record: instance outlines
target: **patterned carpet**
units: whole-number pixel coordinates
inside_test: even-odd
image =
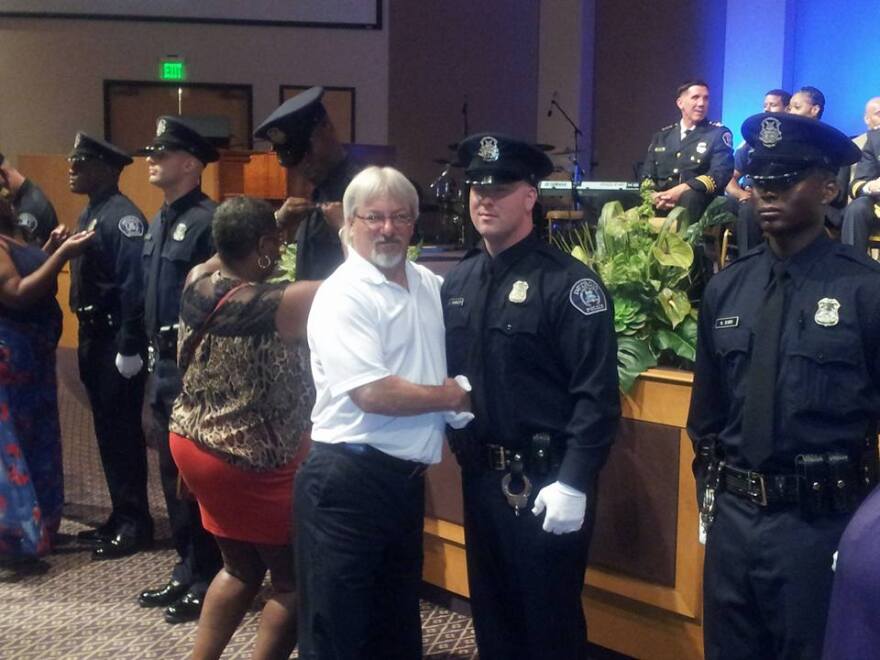
[[[152,550],[119,560],[92,563],[89,549],[76,544],[75,533],[105,520],[109,512],[109,500],[100,467],[85,395],[77,378],[74,352],[59,350],[59,403],[63,433],[66,499],[65,516],[62,526],[63,542],[55,553],[34,565],[16,567],[0,564],[0,660],[185,658],[193,646],[196,624],[169,625],[163,621],[161,610],[142,609],[135,603],[141,589],[163,583],[169,574],[175,555],[168,542],[169,532],[158,478],[157,453],[150,449],[150,502],[156,521],[157,544]],[[424,600],[422,604],[423,637],[425,658],[459,660],[476,658],[471,618]],[[250,658],[262,601],[260,597],[232,639],[223,657],[229,659]]]

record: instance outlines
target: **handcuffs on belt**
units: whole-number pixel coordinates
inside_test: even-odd
[[[509,463],[509,472],[502,477],[501,485],[501,489],[508,503],[514,510],[515,515],[519,516],[520,510],[526,508],[528,503],[528,499],[532,491],[532,483],[523,471],[524,466],[522,454],[518,453],[514,453]],[[519,477],[523,483],[523,488],[519,493],[515,493],[510,490],[510,484],[514,477]]]
[[[533,489],[533,485],[530,479],[524,474],[525,462],[524,452],[507,450],[503,445],[486,445],[489,452],[489,464],[491,469],[500,471],[509,470],[501,480],[501,490],[509,505],[514,509],[514,513],[519,516],[520,510],[526,508]],[[545,432],[538,432],[533,435],[529,444],[530,457],[529,461],[532,471],[540,476],[546,475],[551,470],[551,435]],[[522,480],[523,486],[519,492],[513,492],[510,487],[514,479]]]

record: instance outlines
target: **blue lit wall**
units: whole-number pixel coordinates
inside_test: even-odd
[[[853,136],[864,131],[864,105],[867,99],[880,94],[880,39],[877,32],[880,27],[880,2],[876,0],[797,0],[795,13],[792,76],[794,86],[812,85],[820,89],[826,96],[827,108],[822,120]]]
[[[734,131],[736,142],[740,141],[739,129],[745,117],[760,111],[764,92],[775,87],[793,90],[805,85],[816,86],[826,95],[827,105],[823,120],[852,135],[862,132],[865,100],[880,93],[880,39],[876,36],[880,22],[880,0],[763,0],[759,2],[739,2],[732,0],[727,3],[727,20],[724,48],[723,122]]]

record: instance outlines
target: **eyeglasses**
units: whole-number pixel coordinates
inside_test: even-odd
[[[395,227],[399,228],[403,228],[412,224],[414,220],[412,213],[402,212],[387,215],[372,213],[365,215],[354,214],[355,217],[362,220],[369,228],[374,229],[384,225],[387,220],[390,220]]]

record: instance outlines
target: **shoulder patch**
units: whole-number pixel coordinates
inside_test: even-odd
[[[38,227],[38,222],[36,218],[33,214],[26,212],[18,214],[18,220],[17,225],[29,232],[34,232]]]
[[[118,228],[121,233],[128,238],[136,238],[144,235],[144,223],[140,218],[134,215],[123,216],[118,223]]]
[[[722,134],[722,140],[728,148],[732,148],[732,132],[725,130]]]
[[[577,281],[572,287],[570,291],[569,299],[572,306],[584,315],[590,315],[605,311],[608,307],[605,295],[598,283],[594,279],[584,278]]]

